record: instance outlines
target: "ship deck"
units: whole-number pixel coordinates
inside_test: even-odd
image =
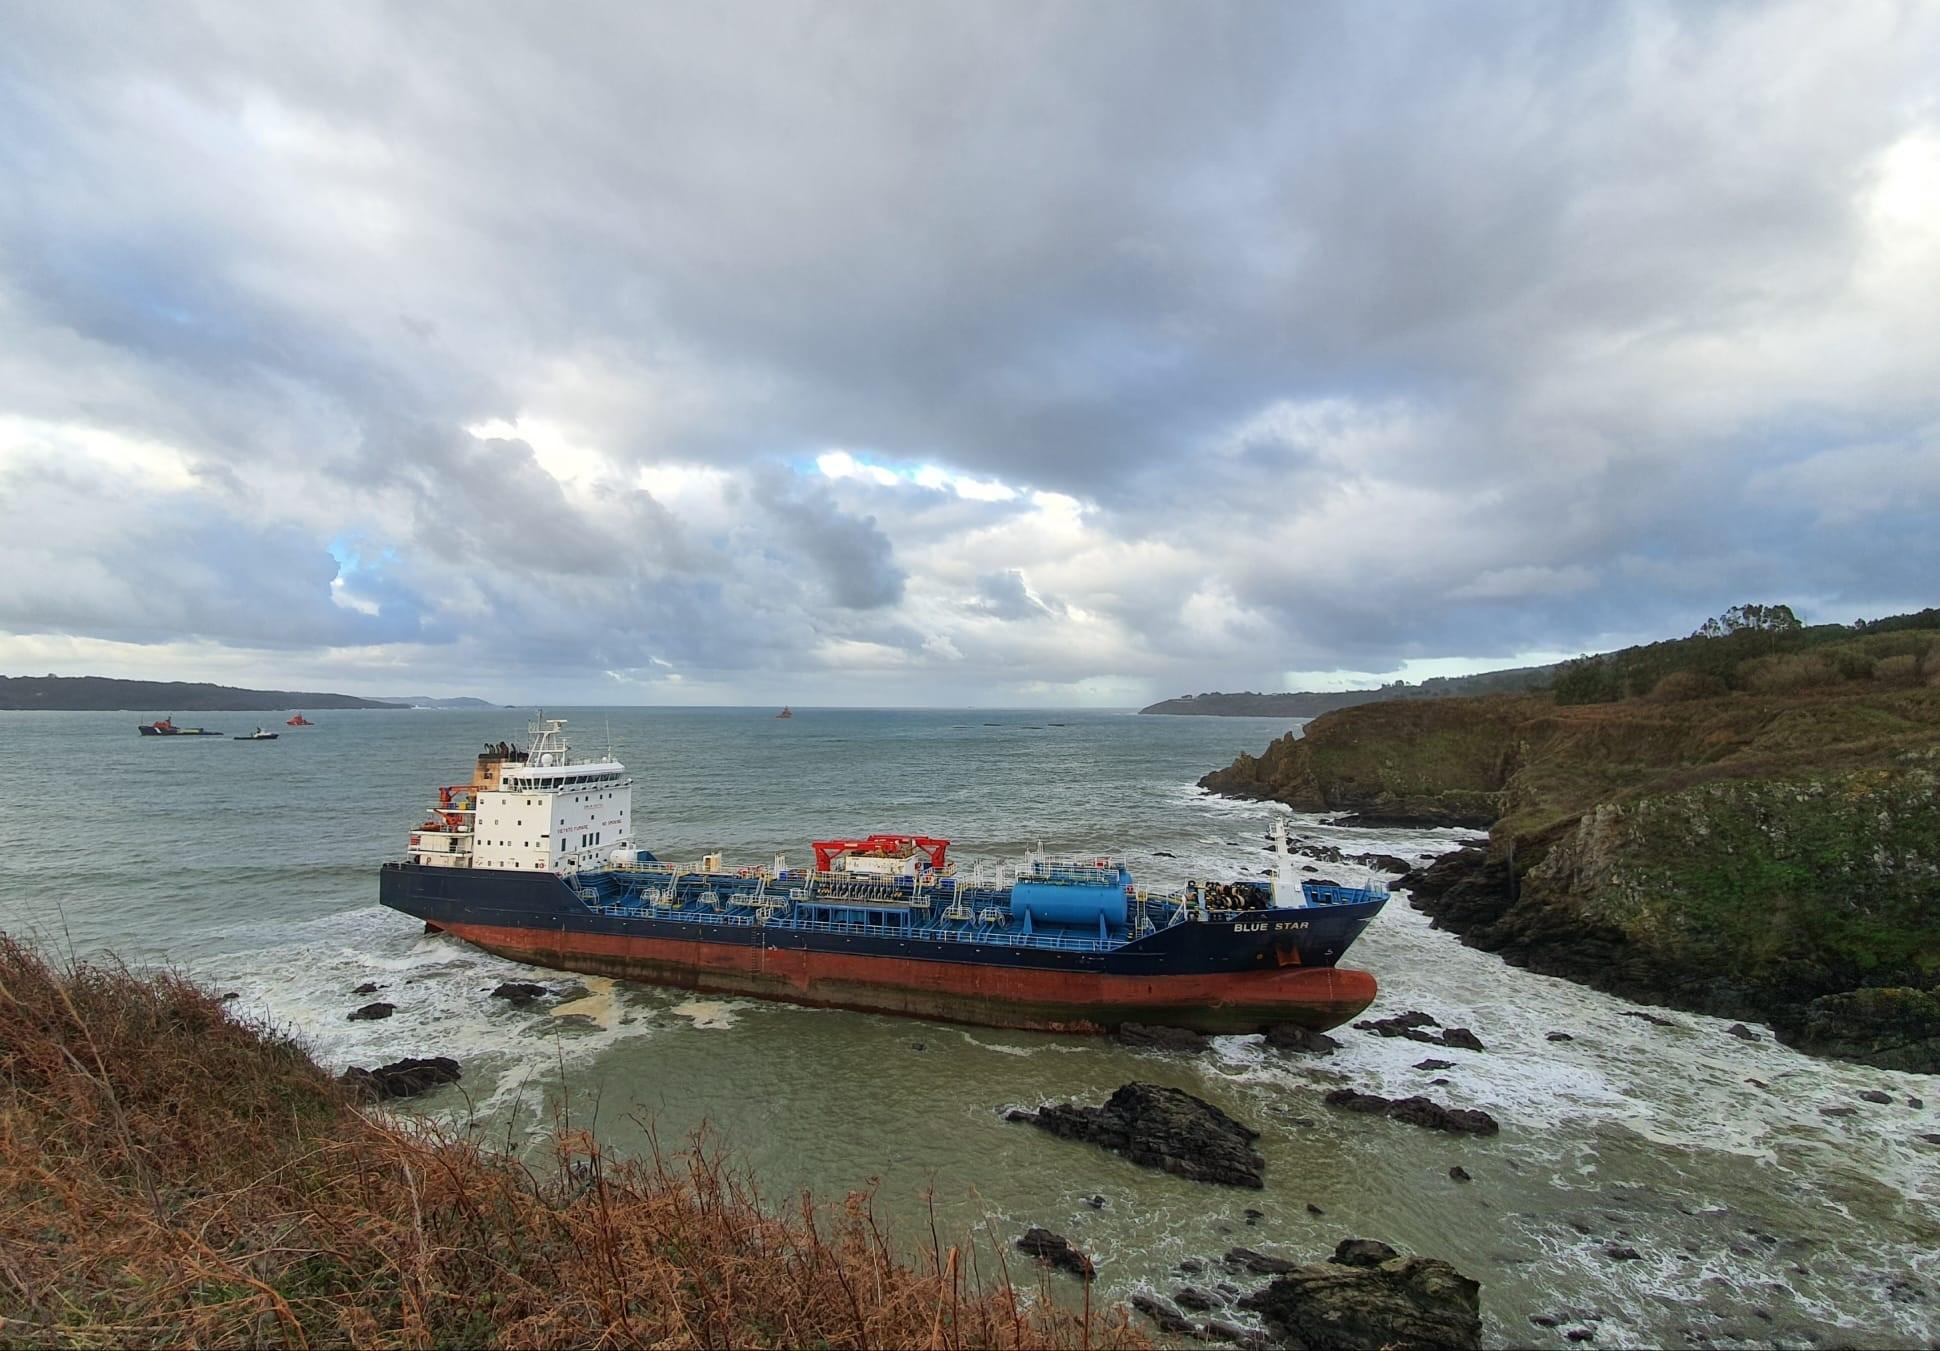
[[[606,917],[681,921],[692,924],[775,929],[1090,953],[1112,952],[1148,935],[1199,918],[1199,906],[1184,898],[1128,889],[1122,924],[1100,917],[1096,926],[1035,921],[1029,911],[1013,913],[1010,885],[961,881],[952,875],[933,880],[906,877],[862,880],[851,874],[806,871],[716,873],[646,861],[628,867],[576,874],[567,883],[590,912]],[[1313,912],[1386,900],[1385,889],[1304,881],[1302,910]],[[1235,883],[1220,889],[1223,898],[1258,902],[1235,909],[1208,906],[1208,918],[1229,919],[1271,906],[1262,883]]]

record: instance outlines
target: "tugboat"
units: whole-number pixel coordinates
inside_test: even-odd
[[[138,730],[142,736],[222,736],[223,732],[197,727],[191,728],[177,727],[170,718],[165,717],[149,724],[138,725]]]
[[[382,865],[380,902],[496,954],[533,964],[697,990],[989,1025],[1071,1032],[1104,1032],[1128,1022],[1158,1023],[1212,1033],[1246,1033],[1287,1022],[1322,1031],[1348,1021],[1374,1001],[1374,977],[1336,964],[1389,899],[1383,889],[1295,879],[1283,830],[1276,833],[1277,871],[1271,879],[1194,883],[1164,896],[1140,888],[1123,862],[1108,855],[1054,856],[1040,851],[1016,862],[956,863],[944,838],[895,832],[816,841],[813,866],[734,866],[712,852],[693,862],[663,859],[633,842],[631,777],[617,759],[575,760],[561,719],[534,723],[528,749],[499,741],[479,753],[470,782],[439,789],[437,804],[410,834],[405,858]]]
[[[775,715],[776,719],[790,719],[794,716],[790,707],[786,706]]]
[[[302,726],[314,726],[315,724],[298,712],[290,718],[286,720],[286,725],[295,727]]]
[[[268,731],[259,725],[252,734],[244,735],[238,735],[231,739],[245,741],[265,741],[278,739],[278,734]]]

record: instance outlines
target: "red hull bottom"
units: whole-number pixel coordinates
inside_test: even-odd
[[[1370,1005],[1378,989],[1366,971],[1298,966],[1269,971],[1147,977],[766,949],[746,946],[457,923],[440,927],[488,951],[526,963],[704,992],[745,995],[813,1006],[898,1014],[993,1026],[1079,1033],[1109,1032],[1125,1022],[1163,1024],[1214,1034],[1251,1033],[1279,1023],[1324,1030],[1346,1023]]]

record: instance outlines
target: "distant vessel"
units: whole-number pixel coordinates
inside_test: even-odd
[[[667,862],[632,844],[632,781],[618,760],[575,761],[559,719],[534,724],[529,750],[502,741],[484,748],[470,783],[439,789],[437,804],[410,835],[407,857],[381,869],[380,902],[497,954],[541,965],[708,991],[1001,1026],[1091,1033],[1143,1021],[1216,1033],[1245,1033],[1288,1022],[1322,1030],[1352,1019],[1377,995],[1373,976],[1335,965],[1389,899],[1383,889],[1295,879],[1283,830],[1276,834],[1278,870],[1271,879],[1192,883],[1170,896],[1139,889],[1123,862],[1108,856],[1056,857],[1040,851],[1016,863],[952,863],[947,839],[900,833],[816,841],[812,867],[728,865],[714,852],[693,863]]]
[[[233,739],[248,741],[264,741],[278,739],[278,734],[268,731],[259,725],[252,734],[244,735],[237,735]]]
[[[786,706],[778,713],[774,716],[778,719],[788,719],[794,716],[790,707]]]
[[[306,718],[300,712],[287,719],[285,725],[292,726],[314,726],[315,724]]]
[[[205,729],[198,727],[192,728],[178,727],[167,717],[151,723],[139,725],[138,730],[143,736],[220,736],[224,734],[218,730]]]

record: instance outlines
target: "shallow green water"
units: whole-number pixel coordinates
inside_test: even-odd
[[[464,780],[477,745],[521,732],[520,713],[332,713],[267,745],[137,738],[134,714],[0,714],[0,925],[64,949],[178,964],[298,1032],[333,1066],[442,1052],[466,1064],[464,1086],[428,1105],[451,1118],[524,1129],[562,1105],[623,1149],[678,1141],[705,1120],[771,1196],[806,1185],[827,1196],[874,1181],[882,1210],[911,1244],[928,1236],[928,1194],[947,1235],[987,1223],[1004,1239],[1031,1223],[1066,1232],[1100,1258],[1102,1296],[1177,1289],[1176,1263],[1242,1244],[1310,1260],[1351,1234],[1446,1258],[1481,1281],[1493,1341],[1560,1346],[1569,1327],[1594,1328],[1597,1344],[1925,1344],[1935,1336],[1940,1152],[1916,1136],[1940,1128],[1940,1084],[1810,1059],[1726,1036],[1719,1021],[1677,1013],[1670,1029],[1625,1016],[1625,1002],[1510,968],[1435,931],[1397,900],[1350,956],[1383,982],[1379,1013],[1418,1007],[1482,1035],[1481,1055],[1344,1031],[1345,1050],[1326,1061],[1280,1056],[1251,1038],[1225,1038],[1204,1058],[1133,1051],[1102,1041],[958,1027],[589,982],[586,998],[560,1009],[510,1010],[487,992],[518,969],[374,906],[376,866],[395,854],[436,784]],[[1144,883],[1259,871],[1269,808],[1206,798],[1191,781],[1289,727],[1271,720],[1148,718],[1093,713],[801,711],[784,723],[757,709],[571,712],[583,743],[611,741],[633,771],[640,842],[681,856],[716,847],[753,862],[821,835],[904,828],[949,835],[968,854],[1013,854],[1033,845],[1126,853]],[[1187,1183],[1001,1120],[1003,1106],[1069,1098],[1095,1101],[1134,1077],[1188,1088],[1262,1129],[1269,1186],[1260,1194]],[[1324,1108],[1321,1096],[1339,1084],[1484,1108],[1502,1120],[1501,1136],[1470,1142]],[[1348,848],[1417,855],[1447,847],[1451,834],[1337,830],[1298,818],[1295,833]],[[360,982],[377,981],[400,1012],[384,1023],[346,1023]],[[1842,1119],[1818,1113],[1872,1087],[1895,1098]],[[261,714],[197,716],[196,722],[247,732]],[[1411,1067],[1429,1054],[1457,1062],[1440,1076]],[[1609,1244],[1635,1246],[1640,1261],[1607,1258]]]

